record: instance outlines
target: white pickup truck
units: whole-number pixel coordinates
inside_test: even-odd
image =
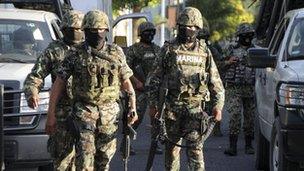
[[[5,168],[14,167],[39,167],[39,170],[52,170],[52,161],[46,147],[48,138],[44,131],[49,97],[49,90],[52,83],[50,77],[46,77],[43,90],[40,94],[40,103],[37,110],[33,110],[28,107],[23,92],[23,83],[27,75],[31,70],[38,55],[47,47],[50,42],[61,38],[62,34],[60,30],[60,20],[59,18],[62,14],[57,7],[59,0],[14,0],[10,2],[25,2],[51,4],[57,4],[55,12],[60,12],[56,14],[51,12],[42,11],[31,9],[0,9],[0,84],[4,84],[4,91],[3,98],[0,99],[0,106],[3,101],[3,112],[4,124],[3,128],[4,132],[4,138],[0,138],[4,143],[4,149],[0,149],[0,153],[4,153]],[[14,47],[15,37],[21,35],[15,35],[22,29],[29,30],[23,37],[32,37],[34,41],[33,49],[36,55],[22,54]],[[146,13],[135,13],[118,17],[112,24],[114,26],[120,21],[126,19],[143,18],[151,22],[152,16]],[[111,36],[110,41],[112,40],[112,32],[108,35]],[[5,0],[0,2],[2,4]]]
[[[255,89],[257,109],[257,123],[256,127],[257,137],[257,146],[256,165],[258,170],[284,171],[286,170],[295,171],[304,169],[304,91],[304,8],[290,11],[281,19],[267,48],[257,48],[249,49],[248,65],[257,68]]]

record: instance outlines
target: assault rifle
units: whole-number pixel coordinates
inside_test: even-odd
[[[167,93],[168,95],[168,89],[166,88],[161,88],[160,91],[160,101],[159,106],[158,104],[160,110],[158,111],[160,112],[158,117],[155,118],[154,125],[152,125],[154,130],[154,134],[152,138],[150,147],[149,152],[149,154],[145,170],[147,171],[151,171],[152,170],[153,162],[156,152],[158,141],[159,141],[162,143],[164,143],[166,139],[167,134],[166,133],[165,123],[163,117],[165,108]]]
[[[128,122],[129,108],[129,96],[130,95],[126,94],[125,99],[125,106],[122,119],[123,128],[122,132],[123,136],[123,141],[122,146],[123,144],[122,152],[122,156],[124,164],[124,171],[127,171],[128,169],[128,161],[130,154],[130,135],[132,139],[135,140],[136,138],[137,133],[136,132]],[[135,112],[132,112],[130,117],[135,116]]]

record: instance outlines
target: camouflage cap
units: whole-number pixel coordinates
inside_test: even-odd
[[[195,26],[201,29],[203,28],[203,20],[201,12],[196,8],[192,7],[186,7],[180,14],[178,18],[177,23],[178,25]]]
[[[241,23],[237,28],[236,35],[238,36],[245,33],[254,33],[255,31],[251,24],[247,23]]]
[[[156,30],[154,24],[150,22],[144,22],[140,24],[138,28],[138,35],[141,35],[144,31],[149,30]]]
[[[81,28],[84,16],[84,14],[79,11],[71,10],[67,12],[63,15],[63,16],[61,24],[61,28],[65,28],[69,27],[76,28]]]
[[[95,11],[90,11],[84,16],[84,20],[83,23],[82,28],[87,28],[104,29],[109,29],[110,27],[109,23],[109,19],[107,15],[103,12],[98,10],[93,10]]]

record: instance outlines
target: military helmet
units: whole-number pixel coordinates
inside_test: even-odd
[[[201,29],[203,28],[203,20],[201,12],[197,9],[192,7],[186,7],[180,14],[178,18],[177,23],[178,25],[195,26]]]
[[[103,12],[98,10],[92,10],[94,11],[89,11],[89,12],[85,14],[82,27],[84,29],[88,28],[99,29],[109,29],[110,27],[109,19],[107,15]]]
[[[237,28],[236,35],[238,36],[242,34],[250,33],[254,33],[255,31],[253,27],[248,23],[244,23],[240,24]]]
[[[61,28],[66,28],[70,27],[75,28],[81,28],[82,26],[82,25],[84,14],[79,11],[71,10],[67,12],[63,15],[63,16],[61,24]]]
[[[139,37],[144,31],[150,30],[154,30],[155,31],[156,30],[154,24],[150,22],[145,22],[141,23],[138,27],[138,33]]]

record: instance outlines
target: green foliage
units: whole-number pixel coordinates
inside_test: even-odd
[[[211,39],[215,41],[232,36],[235,32],[238,25],[243,22],[247,22],[252,23],[254,20],[254,15],[246,8],[249,6],[245,6],[245,2],[242,0],[190,0],[187,2],[187,6],[192,6],[197,8],[201,11],[203,16],[207,19],[211,34],[212,34]]]
[[[143,7],[149,6],[152,6],[157,4],[161,1],[159,0],[113,0],[113,10],[119,10],[127,8],[132,8],[130,9],[138,8],[139,12]]]

